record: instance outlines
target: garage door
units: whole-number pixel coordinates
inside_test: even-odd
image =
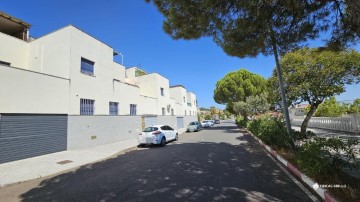
[[[145,127],[149,127],[153,125],[156,125],[157,123],[157,117],[155,116],[147,116],[143,119],[145,119]]]
[[[38,115],[0,114],[0,163],[8,162],[27,158],[62,151],[66,150],[67,142],[67,115]]]
[[[177,117],[177,129],[184,128],[184,121],[183,117]]]

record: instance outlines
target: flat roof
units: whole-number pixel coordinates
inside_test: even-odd
[[[182,85],[173,85],[175,86],[170,86],[170,88],[181,87],[185,89],[187,89]]]
[[[31,27],[31,25],[22,20],[19,19],[11,16],[2,11],[0,11],[0,32],[5,33],[10,35],[20,32],[18,31],[22,31]]]

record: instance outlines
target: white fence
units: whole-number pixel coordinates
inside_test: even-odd
[[[309,122],[308,127],[327,129],[343,131],[352,132],[360,132],[360,120],[359,116],[353,114],[346,117],[312,117]],[[290,121],[292,121],[292,125],[297,126],[301,126],[302,123],[304,119],[303,117],[299,118],[294,118]]]

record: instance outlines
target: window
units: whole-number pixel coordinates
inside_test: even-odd
[[[109,115],[118,115],[118,102],[109,102]]]
[[[162,108],[162,115],[165,115],[165,108]]]
[[[183,98],[184,103],[185,101],[186,103],[185,99],[185,95]]]
[[[187,114],[186,109],[185,111],[185,117]]]
[[[164,96],[164,88],[160,88],[161,94],[161,96]]]
[[[10,66],[11,63],[10,63],[3,61],[0,60],[0,63],[1,65]]]
[[[171,115],[174,116],[174,109],[171,109]]]
[[[80,115],[94,115],[94,104],[95,100],[87,99],[82,99],[81,97],[80,102]]]
[[[137,105],[135,104],[130,104],[130,115],[136,115],[137,113],[136,109]]]
[[[89,75],[94,75],[94,62],[91,61],[84,58],[81,58],[81,72]]]

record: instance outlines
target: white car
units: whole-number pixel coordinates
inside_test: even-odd
[[[177,141],[178,139],[178,132],[169,126],[165,125],[153,125],[153,126],[145,128],[142,132],[143,133],[139,134],[138,139],[139,147],[144,146],[142,145],[154,144],[162,146],[165,146],[167,141],[168,142],[173,140]]]
[[[201,122],[201,126],[204,128],[210,127],[211,125],[211,123],[206,120],[205,120]]]

